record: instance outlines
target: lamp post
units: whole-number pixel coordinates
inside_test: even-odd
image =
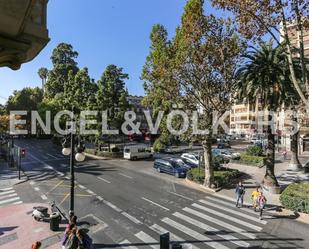
[[[70,216],[75,214],[74,213],[74,199],[75,179],[75,167],[74,169],[75,159],[77,162],[81,162],[85,160],[84,147],[80,141],[79,139],[78,143],[76,147],[76,137],[73,130],[72,130],[70,134],[70,145],[67,140],[67,139],[64,140],[63,145],[63,149],[62,151],[63,155],[68,156],[70,155],[70,171],[71,177],[70,182],[71,180],[70,187]]]

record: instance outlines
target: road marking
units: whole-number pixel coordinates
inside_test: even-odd
[[[218,249],[227,249],[229,248],[225,246],[220,244],[220,243],[212,241],[212,239],[193,230],[175,221],[168,218],[165,218],[161,220],[167,224],[192,237],[195,239],[202,241],[204,241],[203,243],[213,248]],[[207,242],[208,241],[210,242]]]
[[[192,201],[194,200],[190,198],[180,194],[173,192],[169,192],[168,190],[168,193],[175,195],[179,197],[181,197],[188,200]]]
[[[70,180],[70,177],[68,176],[66,176],[65,179]]]
[[[14,202],[13,205],[16,205],[24,203],[21,201],[17,201],[19,202]]]
[[[214,210],[198,204],[194,203],[192,206],[207,212],[218,216],[218,217],[226,219],[239,224],[250,228],[256,231],[261,231],[262,229],[262,227],[257,226],[241,220],[238,218],[231,217],[230,215],[223,214],[222,212],[218,212]]]
[[[11,202],[16,201],[20,199],[19,197],[15,197],[15,198],[8,199],[1,201],[0,200],[0,205]]]
[[[136,224],[141,225],[139,224],[144,224],[142,222],[137,219],[126,212],[122,211],[124,212],[120,213],[129,219]]]
[[[135,234],[136,237],[145,243],[149,246],[154,249],[160,249],[160,247],[157,240],[156,240],[147,234],[142,231],[138,232],[140,233]]]
[[[187,243],[182,243],[183,242],[187,241],[186,240],[172,233],[160,226],[156,224],[155,224],[150,227],[148,227],[160,235],[162,234],[169,233],[172,242],[177,242],[181,243],[182,247],[184,249],[199,249],[199,248],[191,244]]]
[[[174,216],[187,222],[188,223],[198,227],[204,230],[208,231],[212,233],[216,236],[218,236],[237,245],[241,247],[246,247],[246,248],[250,246],[250,244],[246,242],[242,241],[235,237],[231,235],[222,233],[222,231],[207,225],[195,219],[193,219],[178,212],[177,212],[173,214]]]
[[[138,248],[134,246],[131,246],[129,245],[133,243],[129,242],[131,241],[125,240],[121,242],[120,243],[120,247],[121,245],[123,249],[138,249]]]
[[[50,157],[54,158],[55,159],[59,159],[59,158],[55,156],[48,153],[45,154],[48,155]]]
[[[258,223],[265,224],[263,225],[267,224],[267,222],[262,220],[259,220],[258,218],[250,216],[251,215],[244,214],[240,212],[238,212],[229,208],[226,208],[213,203],[208,202],[204,200],[200,200],[198,201],[206,205],[211,206],[218,209],[222,210],[226,212],[240,216],[249,220],[251,220]]]
[[[235,203],[235,198],[230,197],[220,194],[216,194],[213,196],[220,198],[230,201],[234,203]],[[253,203],[243,202],[244,205],[249,206]]]
[[[17,196],[17,193],[12,193],[14,194],[9,194],[1,196],[0,195],[0,200],[3,199],[11,197]]]
[[[7,188],[0,189],[0,191],[4,191],[13,190],[13,188],[11,187]]]
[[[28,184],[33,185],[36,183],[34,181],[29,181],[31,182]]]
[[[59,175],[62,176],[66,175],[65,174],[61,172],[56,170],[55,172]]]
[[[36,191],[40,191],[40,190],[38,187],[34,187],[35,192]]]
[[[82,189],[86,189],[86,187],[80,184],[78,186]]]
[[[51,192],[56,189],[59,185],[61,185],[64,181],[63,180],[61,181],[57,184],[51,189],[45,194],[47,194]]]
[[[10,191],[0,192],[0,196],[8,194],[13,193],[16,191],[14,190],[8,190]]]
[[[70,195],[70,193],[66,194],[65,196],[59,204],[60,206],[63,202],[64,204],[64,202]]]
[[[118,173],[118,174],[130,179],[133,179],[133,177],[127,175],[122,173]]]
[[[97,196],[97,200],[98,199],[101,201],[105,200],[100,196]]]
[[[92,195],[94,195],[96,194],[92,191],[88,189],[85,191]]]
[[[108,201],[104,200],[103,199],[103,203],[104,203],[108,206],[110,207],[117,212],[121,212],[123,211],[116,206]]]
[[[47,200],[48,199],[46,195],[42,194],[44,195],[41,195],[41,197],[43,200]]]
[[[152,204],[157,206],[165,210],[169,211],[171,210],[163,206],[148,199],[144,197],[142,197],[142,199],[150,203],[152,203]]]
[[[103,178],[99,177],[97,178],[105,182],[110,184],[111,182]]]
[[[213,223],[218,225],[222,227],[238,233],[251,239],[256,239],[256,237],[254,234],[247,232],[246,231],[235,226],[225,222],[212,217],[187,207],[183,209],[184,211],[194,215],[205,220]]]

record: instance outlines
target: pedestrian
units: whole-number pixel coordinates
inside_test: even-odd
[[[65,246],[67,241],[70,234],[74,227],[75,229],[76,225],[76,224],[72,222],[73,223],[68,224],[68,225],[65,230],[61,243],[62,244],[62,248],[65,249]]]
[[[258,205],[258,198],[260,194],[259,187],[257,187],[256,190],[253,191],[251,195],[252,201],[252,205],[254,209],[255,212]]]
[[[69,233],[69,234],[64,247],[66,249],[78,249],[79,244],[79,240],[77,236],[77,229],[75,226]]]
[[[258,198],[258,202],[260,214],[259,219],[262,220],[263,211],[265,207],[267,200],[262,191],[261,191],[259,196]]]
[[[285,149],[282,153],[283,159],[286,160],[287,160],[287,151]]]
[[[237,186],[235,190],[236,196],[236,207],[241,207],[243,206],[243,200],[245,192],[245,188],[241,181],[240,181]],[[239,205],[240,203],[240,206]]]
[[[33,244],[32,245],[31,249],[39,249],[41,247],[41,243],[42,242],[38,241]]]
[[[93,242],[89,235],[83,230],[79,229],[77,232],[77,236],[79,240],[79,245],[78,249],[92,249],[92,246]]]

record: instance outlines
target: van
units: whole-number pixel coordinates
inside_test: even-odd
[[[149,146],[142,144],[138,145],[124,146],[124,159],[133,160],[148,158],[150,158],[153,156],[151,150],[151,149]]]

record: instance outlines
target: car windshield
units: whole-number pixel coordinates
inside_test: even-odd
[[[177,159],[172,161],[173,162],[173,166],[176,167],[181,167],[185,166],[185,164],[182,160],[178,159],[177,161]]]

